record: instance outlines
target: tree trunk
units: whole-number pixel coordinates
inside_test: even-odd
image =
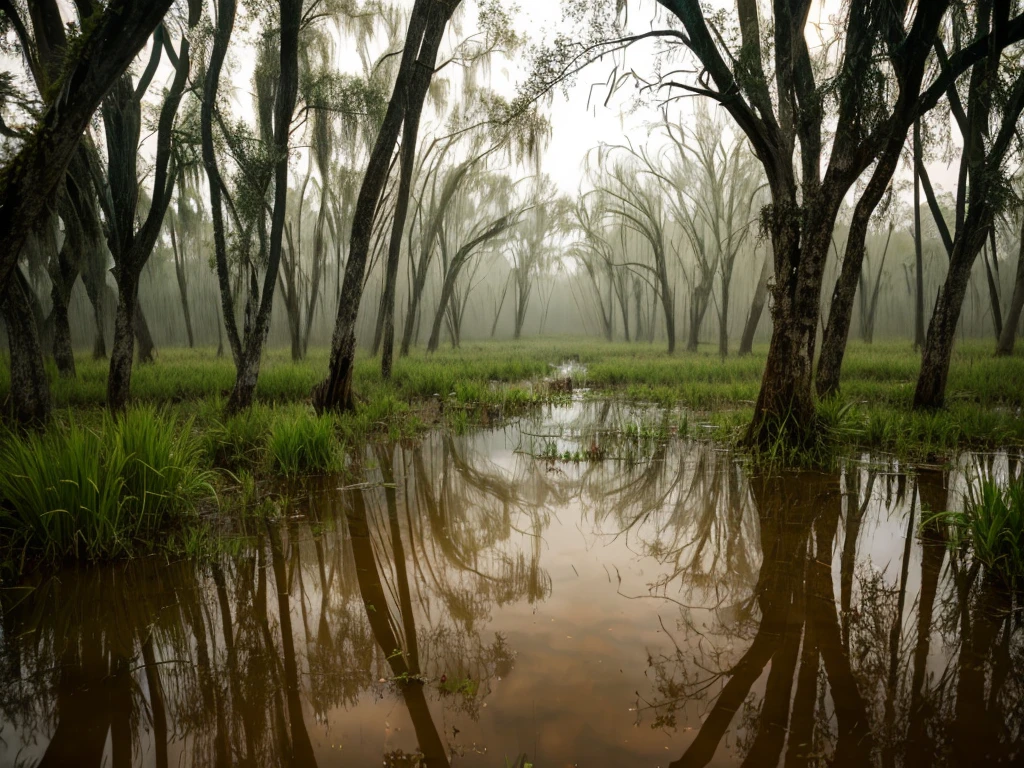
[[[969,281],[972,266],[983,244],[986,230],[980,226],[975,226],[972,231],[963,231],[963,236],[957,238],[946,279],[939,293],[929,326],[914,398],[914,409],[930,409],[943,407],[950,362],[956,329]],[[968,214],[963,230],[972,226],[974,217]],[[979,218],[985,214],[976,213]]]
[[[55,283],[51,295],[53,301],[51,313],[53,325],[53,353],[54,361],[61,376],[65,378],[76,378],[76,369],[68,313],[68,308],[66,294],[57,290]]]
[[[355,353],[355,327],[378,202],[387,182],[391,157],[408,109],[421,110],[435,67],[437,52],[449,19],[458,3],[429,3],[425,0],[417,0],[412,11],[404,49],[393,93],[379,131],[356,202],[350,239],[350,249],[331,348],[331,360],[327,379],[317,387],[314,402],[318,410],[351,408],[351,384]]]
[[[217,162],[213,131],[214,112],[221,72],[234,25],[236,9],[235,0],[217,0],[217,24],[214,32],[212,49],[205,77],[200,117],[200,127],[203,163],[209,185],[216,268],[221,302],[221,317],[236,368],[242,365],[242,346],[234,312],[222,200],[222,183]],[[220,339],[219,350],[223,346]]]
[[[812,391],[813,367],[822,280],[833,226],[839,205],[834,194],[799,213],[794,207],[787,206],[776,213],[772,225],[772,236],[776,281],[774,291],[773,333],[754,415],[746,437],[747,444],[765,447],[783,440],[788,446],[799,447],[813,441],[816,416]]]
[[[869,182],[856,205],[850,226],[840,274],[833,291],[831,306],[823,337],[820,358],[818,363],[816,387],[819,397],[825,397],[838,392],[842,364],[848,339],[858,281],[862,273],[866,248],[866,237],[871,217],[886,191],[899,159],[899,151],[887,151],[880,158]],[[865,335],[871,332],[872,321],[870,309],[865,320]],[[862,307],[869,307],[866,292],[862,289]]]
[[[757,327],[767,298],[767,289],[770,266],[770,260],[767,254],[763,260],[759,279],[753,297],[750,311],[743,332],[738,353],[741,357],[752,353],[752,346]]]
[[[914,122],[913,144],[914,162],[914,223],[915,257],[915,329],[914,350],[920,350],[923,346],[925,341],[924,308],[923,245],[922,241],[920,187],[921,177],[919,169],[922,162],[922,157],[920,131],[920,120]]]
[[[1024,306],[1024,216],[1022,216],[1022,226],[1014,287],[1012,296],[996,351],[996,356],[1004,356],[1012,354],[1015,344],[1016,333]]]
[[[0,298],[0,309],[6,325],[10,355],[10,395],[12,415],[17,422],[24,426],[42,426],[49,418],[51,405],[49,383],[46,376],[36,323],[30,308],[27,292],[31,289],[20,268],[16,267],[11,280]]]
[[[409,305],[405,321],[400,352],[401,357],[408,356],[418,322],[420,304],[426,280],[425,270],[424,268],[412,283]],[[497,316],[494,323],[497,324]]]
[[[728,336],[730,291],[730,279],[726,279],[723,274],[721,308],[719,334],[719,351],[720,357],[724,359],[728,356],[729,337]]]
[[[298,91],[299,72],[298,67],[299,30],[302,12],[302,0],[280,0],[280,71],[274,115],[274,143],[278,158],[275,168],[275,185],[268,258],[261,297],[251,333],[247,334],[237,370],[235,383],[226,407],[227,413],[235,413],[250,406],[254,397],[262,355],[269,329],[274,290],[277,280],[284,240],[288,179],[288,148],[291,123]]]
[[[394,346],[394,319],[398,271],[402,237],[406,221],[415,161],[415,154],[418,131],[423,105],[423,98],[407,105],[404,118],[403,135],[400,150],[400,175],[387,260],[384,293],[381,304],[383,315],[383,348],[381,362],[382,377],[386,380],[391,378]]]
[[[122,410],[127,403],[130,391],[136,324],[137,287],[138,283],[136,276],[126,270],[118,279],[119,287],[115,323],[108,376],[107,407],[113,411]],[[140,342],[140,358],[143,350]]]
[[[143,364],[154,363],[155,355],[155,346],[145,314],[136,294],[134,316],[132,323],[135,339],[138,345],[138,363]]]
[[[990,261],[987,247],[982,249],[992,313],[993,328],[997,344],[1002,335],[1002,315],[997,278],[997,263],[995,231],[994,225],[989,231],[992,257]]]
[[[179,253],[175,226],[172,218],[169,228],[175,264],[175,272],[179,290],[180,298],[186,329],[189,348],[194,348],[194,337],[188,296],[187,277],[185,273],[184,253]]]
[[[439,302],[432,325],[431,333],[429,339],[427,349],[428,352],[434,352],[438,348],[440,341],[440,336],[441,324],[453,293],[455,284],[460,270],[460,266],[453,266],[448,272],[444,281]]]

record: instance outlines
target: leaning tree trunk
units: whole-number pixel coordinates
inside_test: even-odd
[[[763,261],[759,279],[753,297],[749,314],[745,324],[738,352],[740,356],[751,354],[754,337],[767,299],[767,288],[770,269],[770,258],[766,255]]]
[[[1001,335],[996,350],[996,356],[1004,356],[1012,354],[1014,349],[1016,334],[1024,305],[1024,216],[1022,216],[1022,227],[1014,287]]]
[[[452,299],[455,284],[461,267],[453,267],[449,271],[443,284],[438,306],[435,314],[427,347],[427,352],[433,352],[437,350],[440,342],[440,336],[441,326],[447,308]]]
[[[401,244],[408,208],[415,158],[415,150],[423,104],[422,100],[409,106],[404,119],[403,136],[400,151],[400,176],[388,253],[384,293],[381,304],[383,314],[381,372],[384,379],[390,379],[392,371],[394,344],[394,318]]]
[[[349,254],[332,343],[331,358],[328,376],[317,388],[313,401],[319,410],[352,408],[351,388],[355,353],[355,326],[378,203],[387,181],[391,158],[407,111],[420,111],[426,96],[435,67],[437,53],[449,19],[458,2],[445,3],[417,0],[412,11],[398,76],[362,182],[354,211]]]
[[[48,420],[50,412],[50,396],[49,383],[46,376],[36,323],[29,305],[28,293],[31,289],[20,268],[16,267],[6,288],[0,296],[0,311],[6,324],[10,354],[10,395],[12,415],[17,422],[24,426],[41,426]]]
[[[858,282],[862,273],[866,247],[866,236],[871,217],[882,198],[895,170],[899,157],[899,152],[887,152],[881,157],[871,178],[855,208],[848,236],[840,274],[834,289],[828,319],[823,336],[821,352],[818,364],[816,386],[819,397],[824,397],[838,392],[842,364],[847,344]],[[868,298],[862,289],[863,306],[868,307]],[[869,313],[867,328],[874,322]]]
[[[957,238],[946,279],[939,293],[930,323],[922,356],[922,362],[914,397],[914,408],[919,409],[941,408],[944,404],[946,387],[955,334],[974,261],[979,253],[984,242],[986,229],[976,225],[971,231],[965,231],[963,236]],[[973,226],[972,217],[969,213],[963,229]],[[977,213],[978,219],[985,214]]]

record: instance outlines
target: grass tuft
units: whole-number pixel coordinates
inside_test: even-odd
[[[150,545],[165,527],[194,509],[195,503],[203,494],[212,494],[211,473],[201,470],[202,452],[200,441],[192,434],[191,421],[180,423],[166,413],[147,405],[118,417],[105,417],[99,429],[84,428],[72,421],[63,429],[52,429],[45,434],[5,435],[0,448],[0,530],[12,552],[55,562],[70,558],[97,560],[129,555]]]

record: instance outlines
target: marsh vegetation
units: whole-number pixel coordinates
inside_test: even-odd
[[[441,0],[0,0],[0,646],[0,765],[379,765],[878,765],[1018,764],[1024,758],[1021,599],[1024,582],[1024,356],[1016,343],[1024,311],[1024,7],[1019,0],[646,2]]]

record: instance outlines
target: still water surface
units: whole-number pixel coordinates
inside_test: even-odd
[[[61,574],[3,594],[0,633],[0,765],[79,766],[492,766],[973,765],[1021,760],[1024,719],[1024,638],[1016,602],[998,583],[947,548],[940,530],[922,523],[922,511],[957,508],[971,477],[1020,471],[1015,456],[966,456],[951,470],[900,467],[883,461],[850,461],[841,472],[753,476],[736,456],[710,442],[645,438],[678,418],[605,402],[553,407],[503,428],[458,436],[440,432],[414,444],[367,448],[352,480],[319,480],[294,490],[283,518],[255,522],[237,553],[205,566],[151,559]],[[605,460],[578,463],[533,456],[601,452]]]

